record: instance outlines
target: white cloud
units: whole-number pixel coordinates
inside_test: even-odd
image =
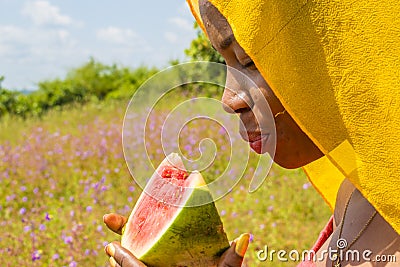
[[[193,23],[188,20],[182,17],[175,16],[177,17],[172,17],[168,18],[168,22],[172,24],[176,27],[176,32],[168,31],[164,33],[164,37],[169,43],[173,44],[177,44],[178,42],[179,37],[178,37],[181,33],[183,31],[188,32],[192,32],[193,30]]]
[[[134,46],[138,44],[143,44],[143,40],[132,30],[128,28],[121,28],[110,26],[108,27],[97,30],[96,35],[99,40],[114,44],[132,46]]]
[[[78,42],[70,32],[64,29],[35,27],[22,27],[11,25],[0,25],[0,56],[1,60],[0,65],[0,73],[6,76],[6,80],[4,86],[7,88],[31,88],[36,81],[59,76],[65,73],[65,69],[87,58],[88,54],[80,47]]]
[[[48,1],[42,0],[38,0],[36,1],[32,1],[26,2],[22,10],[22,14],[32,19],[33,23],[37,25],[61,25],[65,26],[67,25],[71,25],[73,22],[72,18],[66,15],[61,14],[60,9],[56,6],[51,5]]]
[[[36,56],[40,56],[42,61],[49,61],[53,60],[53,55],[58,53],[62,54],[62,53],[66,54],[69,50],[73,51],[77,43],[67,30],[53,29],[48,30],[35,28],[24,28],[11,25],[0,25],[0,56],[3,60],[12,59],[21,62],[25,62],[33,60]]]
[[[177,43],[178,39],[178,35],[172,32],[165,32],[164,35],[165,39],[169,42],[173,44]]]
[[[168,21],[178,27],[184,30],[191,31],[193,30],[193,23],[181,17],[171,17],[173,18],[169,18]]]
[[[24,39],[24,34],[23,29],[12,25],[6,25],[4,26],[0,26],[0,34],[2,37],[0,40],[1,44],[2,43],[9,41],[20,41]]]

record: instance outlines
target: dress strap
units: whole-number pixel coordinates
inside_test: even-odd
[[[332,215],[328,222],[320,233],[318,239],[315,243],[311,250],[315,252],[315,253],[319,251],[322,246],[331,235],[332,235],[333,231],[333,220],[334,216]],[[306,259],[298,265],[296,266],[299,267],[314,267],[316,266],[312,259]]]

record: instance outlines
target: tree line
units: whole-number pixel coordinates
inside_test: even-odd
[[[7,114],[20,116],[24,118],[31,115],[36,116],[40,116],[50,109],[59,108],[72,103],[85,103],[91,101],[101,101],[107,99],[118,99],[130,97],[135,91],[145,80],[158,71],[156,68],[151,68],[144,66],[139,67],[133,70],[115,65],[105,65],[91,58],[90,61],[79,67],[68,72],[65,79],[56,79],[43,81],[38,83],[38,89],[29,94],[0,88],[0,116]]]

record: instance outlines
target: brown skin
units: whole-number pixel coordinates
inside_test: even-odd
[[[215,7],[206,0],[200,0],[200,11],[209,38],[214,47],[225,59],[227,65],[249,76],[259,88],[270,106],[272,112],[275,116],[285,109],[272,91],[250,58],[236,41],[226,20]],[[305,165],[323,156],[323,154],[300,128],[289,114],[286,112],[277,116],[275,120],[277,143],[274,161],[284,168],[297,168]],[[334,233],[326,242],[320,251],[329,247],[335,250],[339,232],[339,225],[342,220],[345,206],[349,199],[351,192],[355,191],[349,205],[341,237],[346,239],[349,243],[354,239],[368,220],[375,209],[348,180],[345,180],[339,190],[334,215]],[[342,266],[383,266],[390,267],[400,265],[400,237],[382,217],[378,214],[356,242],[352,245],[351,249],[362,251],[369,248],[373,253],[371,258],[377,255],[395,255],[398,262],[390,263],[382,263],[361,261],[356,263],[342,262]],[[236,113],[240,116],[245,129],[241,129],[244,139],[256,139],[261,131],[254,114],[259,110],[250,87],[240,81],[234,72],[228,72],[222,101],[227,112]],[[128,251],[121,247],[119,243],[113,243],[114,251],[107,246],[106,252],[110,257],[111,266],[132,267],[144,267],[145,265],[139,261]],[[225,266],[240,267],[244,259],[235,253],[235,241],[223,255],[218,266]],[[121,230],[126,221],[125,217],[115,214],[104,215],[104,222],[114,232],[121,234]],[[319,266],[332,266],[330,260],[315,263]],[[251,132],[247,137],[244,132]]]
[[[254,64],[252,60],[234,38],[233,33],[227,21],[213,5],[207,1],[200,1],[200,12],[209,38],[213,46],[224,58],[227,65],[241,72],[246,75],[252,80],[262,93],[268,103],[273,114],[275,115],[284,110],[284,108]],[[276,163],[285,168],[297,168],[305,165],[323,156],[323,154],[304,132],[300,128],[289,114],[286,111],[284,114],[278,115],[275,119],[277,145],[274,160]],[[261,132],[255,115],[261,108],[257,106],[251,84],[242,82],[235,72],[228,70],[226,85],[222,99],[222,101],[228,112],[234,112],[238,114],[246,129],[240,129],[244,132],[251,132],[254,136]]]

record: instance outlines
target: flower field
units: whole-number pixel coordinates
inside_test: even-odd
[[[0,122],[0,251],[2,266],[108,266],[108,260],[102,249],[109,241],[118,240],[118,236],[112,233],[103,225],[102,216],[106,213],[113,212],[128,215],[141,191],[130,175],[124,159],[121,141],[122,123],[126,106],[126,102],[103,102],[68,108],[60,111],[53,110],[41,119],[22,120],[6,117]],[[309,249],[330,216],[330,211],[310,185],[301,170],[284,170],[274,165],[268,178],[259,190],[251,194],[247,193],[248,180],[244,179],[226,196],[216,202],[229,238],[234,239],[243,232],[250,232],[253,236],[246,258],[247,266],[295,266],[296,262],[278,263],[263,263],[257,260],[256,252],[267,244],[270,249]],[[198,143],[192,137],[219,130],[205,124],[194,124],[183,138],[181,146],[191,155],[195,155]],[[154,153],[152,156],[156,163],[163,158],[158,141],[150,142],[148,149]],[[164,118],[161,110],[155,117]],[[215,168],[220,168],[222,164],[217,162]],[[221,145],[221,154],[226,149]]]

